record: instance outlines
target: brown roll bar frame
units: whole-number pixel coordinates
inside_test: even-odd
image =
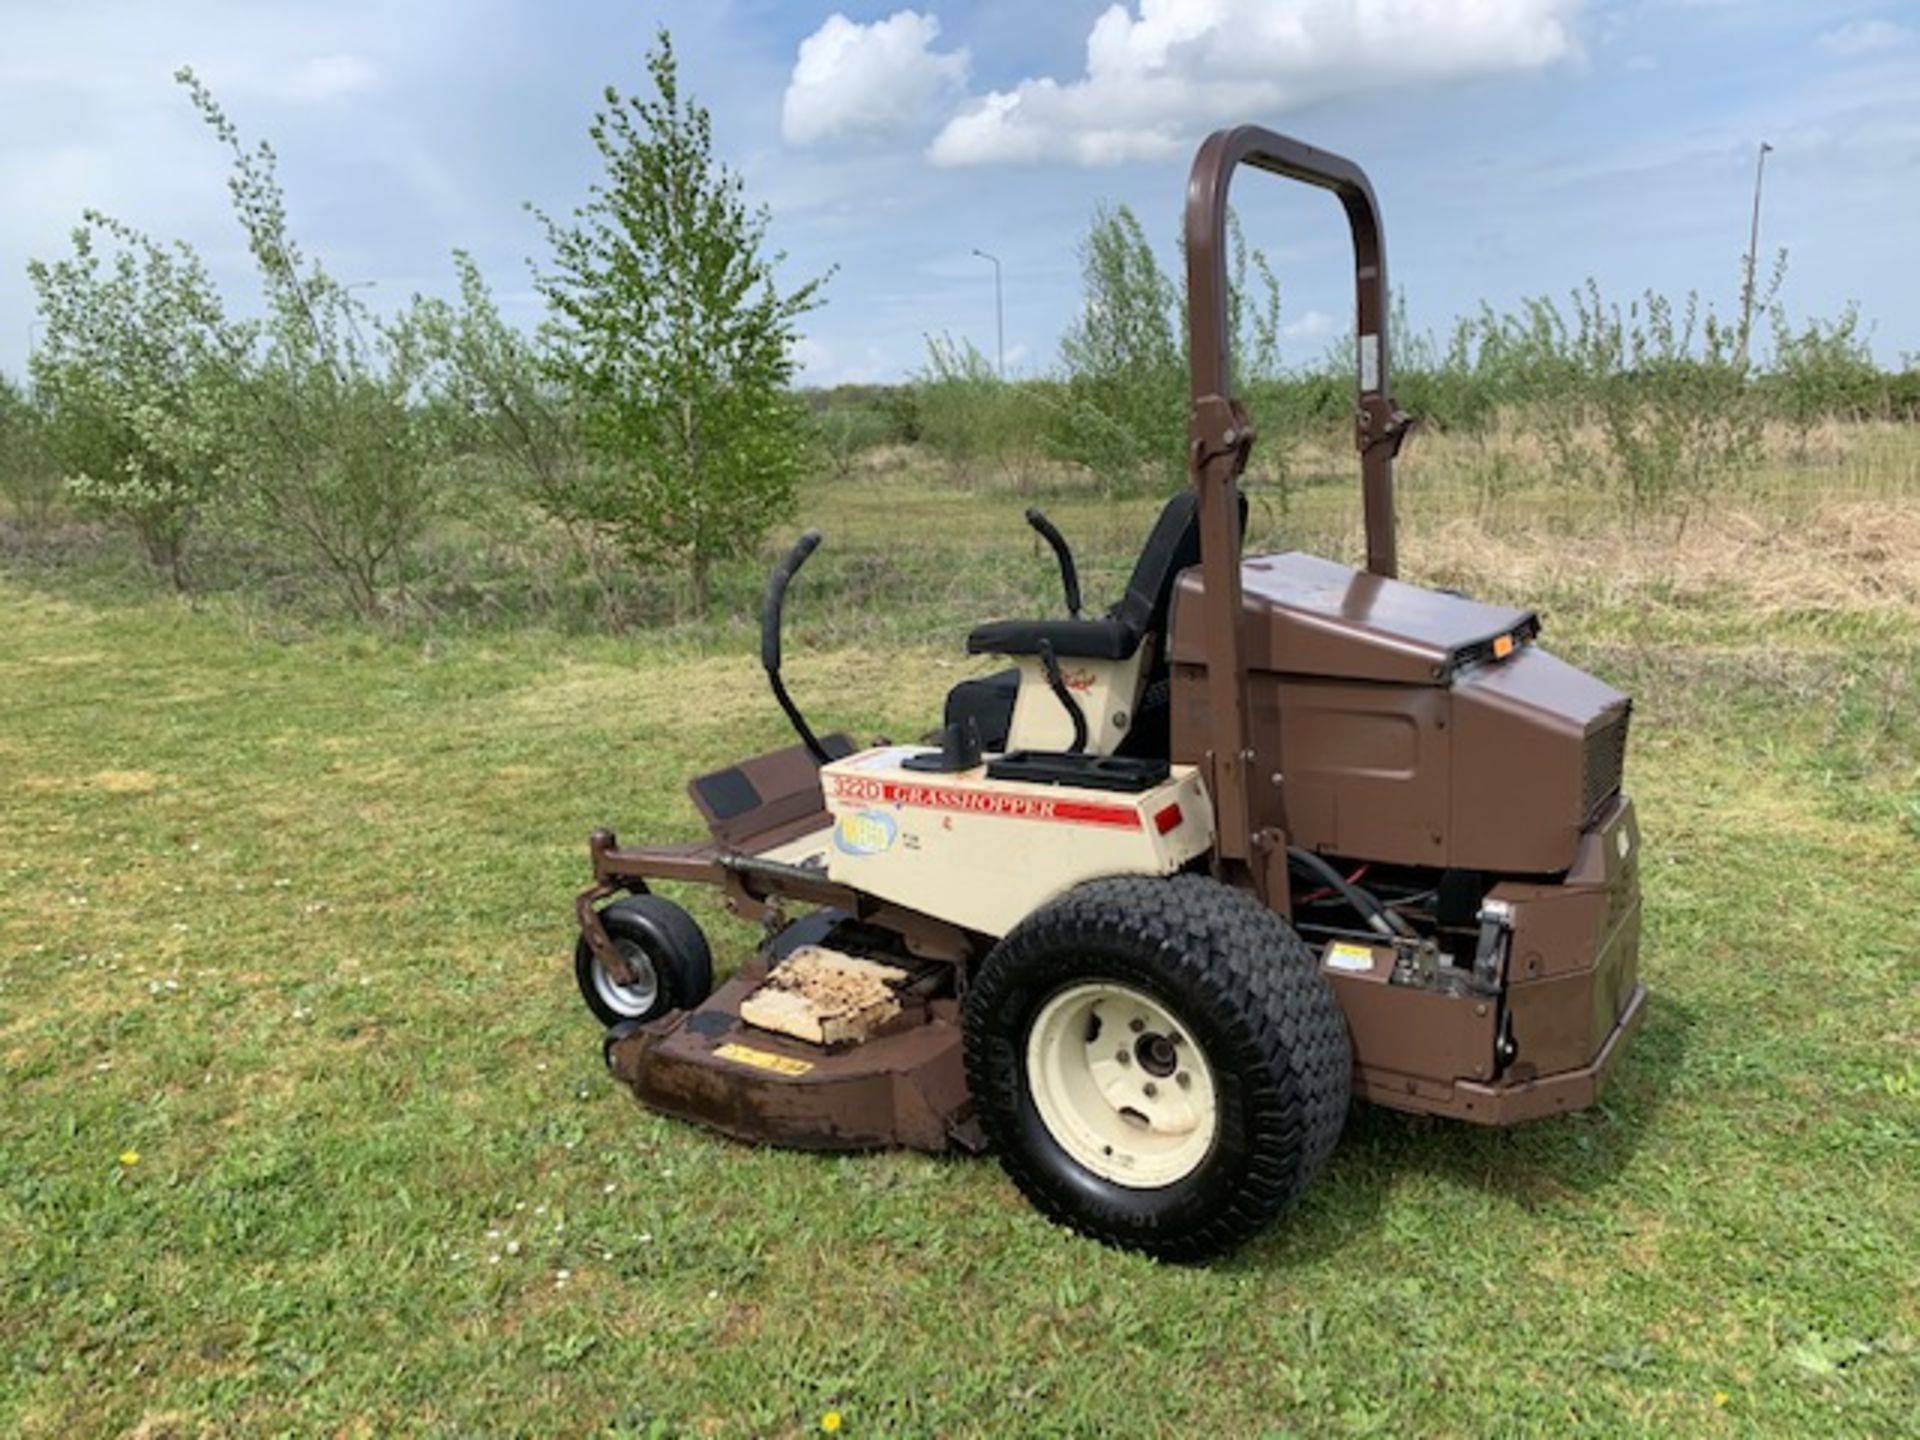
[[[1219,823],[1217,843],[1222,860],[1245,866],[1252,853],[1248,768],[1251,761],[1242,640],[1238,487],[1254,438],[1245,407],[1233,397],[1226,236],[1229,183],[1241,163],[1334,192],[1346,211],[1354,244],[1356,295],[1356,444],[1361,463],[1368,571],[1390,579],[1397,573],[1391,465],[1410,422],[1390,399],[1387,325],[1389,295],[1379,210],[1369,180],[1353,161],[1254,126],[1217,131],[1203,143],[1190,173],[1185,216],[1191,394],[1188,473],[1198,495],[1209,641],[1212,647],[1207,684],[1216,745],[1210,762]]]

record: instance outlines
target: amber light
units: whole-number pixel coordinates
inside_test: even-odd
[[[1493,654],[1496,659],[1503,659],[1512,654],[1515,648],[1515,642],[1513,636],[1509,634],[1496,637],[1493,643]]]

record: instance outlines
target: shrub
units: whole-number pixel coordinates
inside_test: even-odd
[[[178,589],[186,588],[189,537],[232,469],[231,427],[236,385],[244,372],[251,330],[226,319],[220,298],[197,255],[186,244],[163,245],[111,217],[90,211],[72,234],[72,254],[51,263],[35,259],[27,266],[42,324],[41,342],[30,363],[34,386],[48,413],[51,449],[72,497],[88,508],[132,530],[152,567]]]
[[[49,521],[62,493],[62,483],[52,455],[46,419],[34,395],[4,375],[0,375],[0,492],[17,521],[38,529]]]

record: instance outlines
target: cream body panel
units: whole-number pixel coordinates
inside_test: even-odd
[[[1208,852],[1212,844],[1212,809],[1196,768],[1176,765],[1168,780],[1144,792],[1127,793],[986,779],[984,767],[945,775],[904,770],[900,762],[923,747],[886,747],[851,756],[822,767],[822,783],[833,826],[826,867],[832,881],[987,935],[1001,936],[1045,901],[1083,880],[1119,874],[1168,875]],[[1158,819],[1176,805],[1179,819]]]

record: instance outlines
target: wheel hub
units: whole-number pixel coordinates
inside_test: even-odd
[[[633,978],[629,984],[616,981],[596,956],[592,969],[594,988],[609,1009],[633,1018],[644,1016],[652,1009],[659,995],[659,981],[653,962],[640,946],[622,937],[614,941]]]
[[[1026,1049],[1027,1084],[1041,1119],[1051,1136],[1073,1160],[1102,1178],[1134,1188],[1158,1188],[1175,1183],[1198,1168],[1213,1146],[1218,1130],[1215,1085],[1210,1067],[1184,1025],[1164,1003],[1131,986],[1103,981],[1072,985],[1045,1003],[1030,1029]]]

